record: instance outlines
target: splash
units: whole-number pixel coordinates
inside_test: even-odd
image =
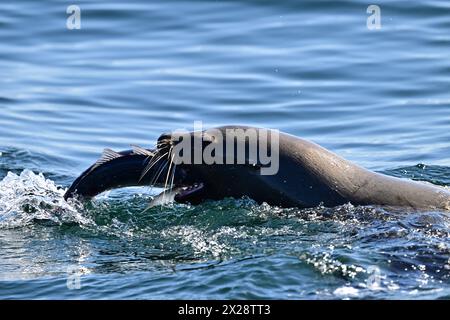
[[[75,200],[67,202],[63,199],[65,190],[57,186],[53,181],[46,179],[42,173],[36,174],[30,170],[26,169],[19,175],[9,172],[6,176],[0,183],[0,228],[15,228],[25,226],[37,221],[52,223],[57,225],[74,223],[79,224],[90,224],[89,220],[80,214],[82,205]]]
[[[162,233],[163,237],[175,238],[173,237],[179,238],[182,244],[185,245],[191,246],[194,251],[195,255],[200,256],[204,254],[211,254],[214,258],[218,258],[227,252],[230,248],[226,244],[221,242],[218,238],[218,235],[212,235],[208,234],[201,230],[192,226],[177,226],[166,229]]]

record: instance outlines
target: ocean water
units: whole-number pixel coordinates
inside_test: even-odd
[[[195,206],[173,204],[144,211],[154,193],[145,188],[116,190],[85,203],[63,201],[64,190],[89,165],[99,157],[103,148],[128,149],[131,143],[150,147],[161,133],[180,128],[192,129],[193,120],[202,120],[205,127],[229,124],[245,124],[275,128],[313,141],[365,167],[382,173],[450,186],[450,3],[446,1],[377,1],[381,11],[381,29],[371,30],[366,26],[368,1],[267,1],[263,0],[195,1],[76,1],[18,1],[1,3],[0,16],[0,299],[252,299],[450,299],[450,213],[346,205],[337,208],[287,209],[255,204],[251,199],[227,199]],[[81,8],[81,30],[68,30],[66,8],[73,3]]]

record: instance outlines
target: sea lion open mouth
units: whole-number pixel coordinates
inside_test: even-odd
[[[175,196],[174,200],[180,203],[187,203],[196,204],[201,201],[196,201],[196,199],[200,200],[201,198],[201,194],[204,189],[204,184],[202,183],[197,183],[195,184],[190,186],[182,187],[180,191]]]

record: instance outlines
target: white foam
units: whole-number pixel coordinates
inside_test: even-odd
[[[86,218],[81,215],[77,209],[81,205],[75,201],[67,202],[63,198],[65,190],[57,186],[52,180],[46,179],[42,173],[36,174],[31,171],[26,169],[20,175],[10,172],[5,177],[0,183],[0,228],[11,228],[20,227],[29,224],[35,220],[48,220],[58,224],[72,222],[81,224],[90,222]]]

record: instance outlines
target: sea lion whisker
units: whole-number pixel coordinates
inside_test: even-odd
[[[150,181],[150,185],[153,187],[154,184],[158,181],[159,177],[165,169],[166,168],[168,163],[168,158],[167,160],[166,156],[168,153],[167,151],[165,154],[160,157],[157,161],[161,161],[161,158],[164,162],[164,164],[163,164],[157,169],[152,178]]]
[[[151,182],[150,183],[151,189],[150,189],[152,192],[154,184],[159,178],[166,167],[167,167],[168,161],[166,161],[164,165],[162,165],[160,169],[159,168],[157,172],[156,172],[154,177],[153,177]]]
[[[175,173],[176,169],[176,165],[174,162],[173,167],[171,178],[170,189],[173,189],[174,181]]]
[[[159,153],[158,151],[155,155],[149,162],[141,173],[140,177],[139,178],[138,182],[141,182],[142,180],[147,174],[150,170],[161,158]]]
[[[169,179],[170,174],[172,169],[174,155],[173,150],[173,146],[171,146],[170,150],[169,148],[169,153],[168,158],[170,161],[168,162],[170,162],[166,177],[165,184],[164,183],[163,200],[165,197],[165,192],[166,192]]]
[[[157,157],[158,158],[156,160],[152,161],[156,158],[154,157],[150,163],[149,163],[143,171],[139,180],[139,183],[152,168],[153,167],[162,159],[169,153],[167,152]]]

